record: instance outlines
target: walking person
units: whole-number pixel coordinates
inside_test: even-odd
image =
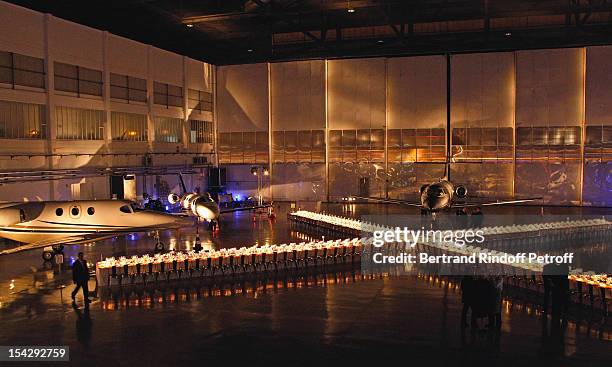
[[[88,307],[88,305],[91,301],[89,299],[88,284],[89,276],[90,278],[87,262],[84,257],[83,252],[78,252],[78,259],[74,263],[72,267],[73,282],[77,285],[71,294],[73,303],[72,302],[73,307],[77,307],[76,300],[75,298],[79,290],[82,289],[85,306]]]
[[[465,328],[469,326],[474,327],[476,323],[476,320],[474,312],[474,303],[475,299],[474,290],[474,277],[471,275],[464,275],[462,278],[460,285],[461,285],[461,300],[463,305],[462,309],[461,318],[461,329]],[[467,322],[467,317],[468,311],[471,311],[470,323]]]

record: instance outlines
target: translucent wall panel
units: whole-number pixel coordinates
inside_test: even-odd
[[[485,54],[474,54],[456,55],[452,57],[451,102],[452,154],[455,161],[466,160],[513,160],[513,134],[515,78],[513,53],[487,53]],[[504,178],[511,182],[512,175]]]
[[[217,98],[219,132],[268,131],[268,79],[267,64],[261,63],[257,64],[224,66],[217,68],[218,73]]]
[[[387,92],[389,155],[389,162],[396,163],[406,162],[443,161],[445,156],[446,96],[446,58],[442,56],[428,56],[424,57],[413,57],[391,58],[387,60]]]
[[[581,170],[579,162],[530,161],[516,161],[516,168],[515,192],[517,198],[532,197],[536,196],[543,197],[545,203],[567,205],[579,205],[580,189],[580,176]]]
[[[384,164],[366,163],[334,163],[329,165],[330,200],[339,200],[340,198],[352,195],[367,196],[384,197],[384,191],[385,179]]]
[[[584,56],[583,49],[559,49],[555,50],[521,51],[516,53],[516,75],[517,79],[516,112],[516,154],[517,158],[515,192],[517,197],[524,196],[542,195],[549,204],[580,203],[580,173],[582,129],[581,130],[584,96]]]
[[[328,61],[328,115],[330,129],[376,129],[383,128],[385,123],[385,70],[384,59],[378,58],[365,59],[335,60]]]
[[[517,60],[516,70],[517,76],[517,91],[516,102],[517,126],[563,126],[580,125],[582,112],[583,84],[583,49],[555,49],[550,50],[520,51],[516,52]]]
[[[609,161],[605,163],[596,163],[586,162],[584,168],[583,205],[603,206],[612,207],[612,162]]]
[[[273,169],[273,192],[275,200],[284,200],[293,201],[297,200],[310,201],[316,201],[325,200],[326,196],[325,187],[325,164],[303,164],[274,164]]]
[[[243,163],[248,164],[268,162],[268,123],[268,73],[267,64],[250,64],[219,67],[218,72],[217,101],[219,132],[219,163]]]
[[[507,199],[512,198],[513,189],[512,185],[513,169],[513,165],[511,162],[505,163],[485,161],[481,163],[456,163],[451,166],[451,179],[453,183],[465,185],[468,189],[469,195],[487,198],[499,198]]]
[[[585,156],[583,195],[583,205],[612,206],[612,88],[612,46],[587,47],[586,92],[586,131],[584,152]]]
[[[444,164],[435,164],[419,163],[403,164],[389,163],[389,168],[387,177],[389,194],[389,198],[417,201],[421,186],[425,184],[429,184],[437,180],[444,175]]]
[[[325,66],[323,60],[303,61],[276,63],[270,64],[271,70],[272,130],[301,130],[324,129],[325,125]]]
[[[390,129],[403,128],[445,128],[446,122],[446,60],[444,56],[435,56],[390,58],[388,62],[388,123]]]

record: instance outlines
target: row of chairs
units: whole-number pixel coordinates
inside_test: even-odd
[[[235,274],[263,271],[274,271],[342,264],[358,264],[361,257],[361,241],[357,238],[352,239],[328,241],[283,245],[277,245],[205,252],[170,253],[161,255],[114,259],[110,258],[98,263],[96,267],[96,276],[99,284],[103,286],[143,283],[154,281],[170,280],[209,276]]]

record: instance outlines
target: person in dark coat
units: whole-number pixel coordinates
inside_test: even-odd
[[[88,287],[88,281],[90,276],[88,267],[87,262],[84,258],[84,254],[81,252],[78,253],[78,258],[73,264],[72,268],[73,282],[77,285],[71,294],[73,302],[73,306],[76,306],[75,298],[79,290],[82,289],[83,293],[84,301],[86,305],[92,301],[89,300]]]
[[[474,277],[470,275],[466,275],[462,277],[461,284],[461,300],[463,305],[462,309],[461,318],[461,327],[464,328],[471,325],[472,329],[475,325],[476,319],[474,313],[474,307],[473,309],[475,295],[474,294]],[[467,314],[470,309],[472,312],[471,321],[468,325],[467,320]]]

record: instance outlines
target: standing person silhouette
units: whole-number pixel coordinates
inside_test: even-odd
[[[90,302],[89,298],[88,285],[89,276],[90,278],[87,262],[84,258],[83,252],[78,252],[78,258],[73,264],[72,268],[73,282],[77,285],[71,294],[73,303],[72,302],[73,307],[77,307],[76,300],[75,298],[79,290],[82,289],[83,291],[84,303],[87,308]]]

